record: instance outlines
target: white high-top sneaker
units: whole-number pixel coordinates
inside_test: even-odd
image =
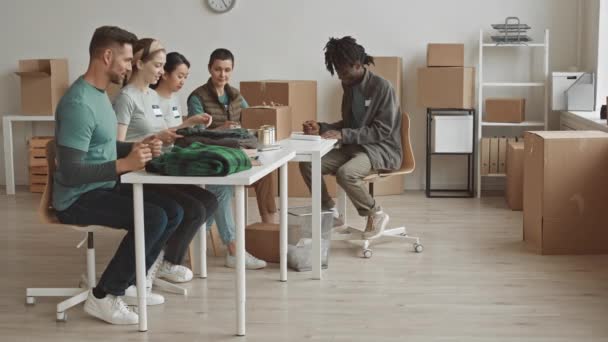
[[[129,309],[120,297],[108,294],[103,298],[101,299],[96,298],[90,289],[84,308],[85,312],[110,324],[127,325],[138,324],[139,321],[138,314]]]

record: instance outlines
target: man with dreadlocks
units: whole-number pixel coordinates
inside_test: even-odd
[[[341,38],[331,38],[325,47],[325,65],[331,75],[337,74],[342,83],[344,92],[341,106],[342,120],[332,124],[313,121],[307,121],[302,125],[306,134],[319,134],[323,137],[337,139],[341,142],[341,147],[331,151],[322,158],[321,174],[335,174],[339,185],[343,188],[361,216],[367,217],[367,227],[364,236],[367,240],[381,236],[390,218],[381,208],[370,194],[362,179],[373,173],[399,169],[402,160],[401,131],[402,120],[394,89],[388,81],[372,73],[366,66],[374,63],[373,57],[367,55],[364,48],[351,36]],[[336,212],[335,204],[329,195],[324,181],[322,187],[322,209]],[[305,182],[310,190],[311,184],[311,163],[300,163],[300,169]]]

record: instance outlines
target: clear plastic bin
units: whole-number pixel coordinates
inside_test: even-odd
[[[288,266],[297,271],[310,271],[312,268],[312,209],[309,205],[308,207],[298,207],[290,208],[288,212]],[[321,254],[322,268],[327,268],[331,242],[331,232],[333,224],[333,213],[330,211],[324,211],[321,215]]]

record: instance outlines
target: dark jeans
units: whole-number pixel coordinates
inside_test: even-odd
[[[197,186],[191,185],[144,185],[144,192],[151,191],[161,194],[176,201],[183,209],[184,214],[182,221],[175,231],[170,237],[165,248],[165,252],[164,259],[174,264],[181,264],[188,250],[190,244],[196,234],[203,224],[210,219],[218,208],[218,202],[215,196],[209,191]]]
[[[118,296],[124,295],[125,289],[135,281],[134,215],[132,193],[130,188],[123,185],[111,190],[94,190],[81,195],[78,200],[67,209],[56,214],[61,223],[80,225],[98,225],[127,230],[127,233],[121,242],[114,256],[102,274],[97,286],[107,293]],[[171,197],[151,191],[144,191],[144,217],[146,270],[152,265],[166,244],[172,234],[180,224],[184,215],[184,211],[178,202]]]

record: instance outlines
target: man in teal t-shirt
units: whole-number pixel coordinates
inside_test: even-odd
[[[110,82],[120,84],[131,67],[133,43],[138,39],[135,35],[117,27],[103,26],[95,31],[90,44],[90,61],[86,73],[74,82],[60,101],[56,110],[56,137],[57,167],[53,183],[53,206],[60,222],[73,225],[97,225],[127,230],[126,234],[98,282],[88,295],[84,308],[88,314],[112,324],[138,324],[138,315],[127,307],[126,303],[136,303],[134,238],[132,192],[128,187],[115,185],[119,174],[143,168],[153,155],[160,154],[162,143],[153,136],[138,143],[116,143],[117,125],[116,117],[105,91]],[[183,210],[174,200],[149,193],[144,195],[144,207],[146,267],[150,269],[159,256],[169,237],[182,220]],[[148,305],[159,304],[165,300],[148,293],[147,297]],[[153,280],[154,274],[151,270],[147,275]]]

